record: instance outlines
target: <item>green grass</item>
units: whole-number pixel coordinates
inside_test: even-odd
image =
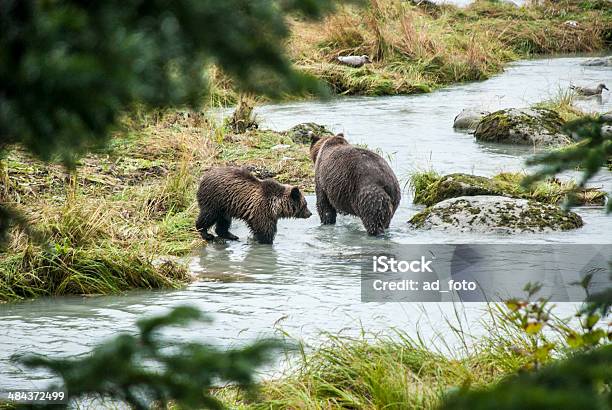
[[[124,250],[110,246],[74,248],[68,245],[55,244],[46,249],[27,248],[19,253],[0,260],[0,269],[3,273],[0,277],[0,301],[16,300],[44,296],[94,294],[112,294],[138,288],[154,289],[159,288],[179,288],[189,279],[185,268],[170,261],[161,263],[156,266],[151,260],[131,250]]]
[[[298,358],[293,362],[293,366],[279,378],[261,383],[258,397],[250,398],[232,387],[221,389],[216,394],[232,409],[435,409],[447,393],[461,388],[490,386],[524,367],[533,348],[531,340],[507,322],[501,319],[499,312],[503,307],[491,304],[484,336],[476,338],[469,335],[457,324],[447,323],[447,327],[453,336],[457,336],[458,346],[444,346],[444,338],[435,337],[439,342],[437,348],[423,334],[412,337],[400,330],[384,334],[363,334],[357,337],[340,336],[328,334],[323,336],[322,344],[309,350],[302,344],[298,344]]]
[[[574,106],[574,103],[576,96],[575,92],[571,90],[558,90],[557,94],[548,99],[533,106],[535,108],[545,108],[554,111],[566,122],[572,121],[585,116],[592,115],[582,111]]]
[[[563,181],[556,179],[550,179],[538,182],[528,187],[524,187],[520,184],[527,174],[520,172],[504,172],[489,178],[463,174],[458,174],[440,175],[433,171],[413,173],[410,177],[410,187],[414,194],[413,203],[430,206],[445,199],[465,195],[500,195],[533,200],[544,203],[555,204],[563,202],[569,195],[573,195],[573,199],[580,205],[603,205],[607,194],[599,189],[591,188],[581,189],[574,180]],[[472,187],[467,192],[463,184]],[[452,175],[452,181],[448,176]]]

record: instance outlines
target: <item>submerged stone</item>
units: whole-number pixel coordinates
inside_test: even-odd
[[[571,143],[571,139],[561,131],[564,122],[556,112],[543,108],[526,108],[520,109],[512,108],[497,111],[483,117],[477,126],[474,133],[476,139],[480,141],[539,146],[559,146]]]
[[[303,144],[310,144],[311,140],[311,133],[316,136],[328,136],[335,135],[330,131],[325,126],[310,122],[298,124],[286,131],[284,133],[291,138],[293,142]]]
[[[453,128],[458,129],[470,130],[474,130],[483,117],[489,114],[491,112],[475,108],[466,108],[461,111],[454,119]]]
[[[539,232],[562,231],[580,228],[583,224],[582,218],[574,212],[562,210],[559,206],[521,199],[499,196],[482,195],[484,196],[462,197],[448,199],[428,208],[412,217],[409,222],[414,228],[442,230],[457,232],[498,233],[513,234],[527,232]]]
[[[580,64],[583,66],[593,66],[608,67],[612,67],[612,55],[607,57],[593,58],[585,61]]]

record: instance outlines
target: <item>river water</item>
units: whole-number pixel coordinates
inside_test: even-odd
[[[513,237],[496,235],[449,235],[445,233],[414,231],[405,222],[419,210],[406,189],[388,234],[383,238],[367,238],[359,219],[341,215],[336,226],[320,226],[313,196],[306,197],[314,216],[307,220],[281,220],[274,246],[258,245],[247,239],[249,233],[243,223],[237,221],[232,230],[242,241],[203,247],[190,259],[190,269],[202,278],[221,277],[222,281],[198,280],[182,290],[172,291],[133,292],[119,296],[50,298],[0,306],[0,389],[42,387],[50,381],[46,373],[26,371],[10,361],[11,354],[36,353],[63,356],[83,354],[100,341],[118,332],[133,330],[134,321],[143,314],[159,313],[179,304],[196,305],[215,319],[212,324],[192,326],[176,335],[230,346],[263,335],[270,335],[278,328],[315,345],[322,331],[356,334],[362,329],[375,332],[395,327],[415,336],[417,331],[432,344],[453,344],[453,335],[447,331],[446,320],[454,321],[455,314],[462,317],[466,330],[476,336],[482,332],[483,305],[474,303],[462,305],[450,303],[362,303],[360,299],[359,262],[363,255],[392,243],[505,243],[509,242],[526,243],[560,242],[565,243],[611,243],[612,217],[606,217],[602,208],[578,208],[577,212],[584,218],[585,226],[572,232],[522,235]],[[455,132],[452,127],[453,118],[464,107],[478,106],[490,109],[525,106],[553,96],[570,84],[612,83],[612,69],[579,66],[583,58],[571,57],[523,61],[510,65],[505,72],[487,81],[450,87],[430,94],[371,98],[343,98],[326,102],[301,102],[261,107],[257,112],[259,118],[267,127],[282,130],[301,122],[318,122],[346,135],[351,142],[367,144],[369,148],[381,151],[391,164],[403,185],[411,171],[433,169],[441,173],[464,172],[485,175],[524,169],[524,161],[532,149],[479,143],[469,134]],[[580,101],[582,108],[602,112],[612,110],[611,98],[607,92],[602,98]],[[612,175],[605,170],[592,182],[609,191],[612,186]],[[559,314],[569,314],[575,310],[576,304],[559,304]]]

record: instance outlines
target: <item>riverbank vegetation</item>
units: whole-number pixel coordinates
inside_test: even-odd
[[[198,209],[194,198],[199,178],[206,169],[215,165],[233,165],[248,166],[259,177],[274,177],[282,182],[296,185],[311,192],[313,178],[307,146],[293,141],[289,134],[253,129],[236,135],[226,126],[200,112],[171,110],[151,112],[136,109],[122,120],[121,129],[111,139],[108,147],[96,151],[80,159],[73,171],[67,171],[63,166],[44,163],[21,150],[14,150],[0,161],[2,177],[2,201],[11,205],[25,216],[34,235],[27,235],[21,227],[13,229],[4,252],[0,253],[0,302],[47,295],[78,294],[110,294],[137,288],[179,287],[190,281],[186,267],[177,257],[185,255],[202,243],[194,227]]]
[[[260,383],[258,397],[248,398],[237,388],[220,389],[217,396],[233,409],[274,409],[297,408],[338,409],[354,408],[365,409],[439,409],[498,408],[502,403],[508,409],[531,408],[560,408],[559,403],[568,404],[565,408],[596,408],[610,399],[609,387],[612,382],[610,335],[606,320],[610,305],[584,305],[573,318],[556,317],[554,304],[535,296],[541,288],[539,284],[528,284],[525,288],[528,297],[512,299],[503,304],[489,304],[483,311],[481,335],[474,335],[459,321],[447,319],[448,334],[410,336],[402,331],[383,335],[363,334],[357,337],[326,335],[323,343],[308,351],[302,346],[297,364],[281,377]],[[513,389],[515,396],[497,403],[503,398],[505,388]],[[576,383],[577,376],[582,382]]]
[[[612,5],[604,0],[527,2],[524,6],[518,7],[510,2],[478,0],[462,8],[450,4],[438,5],[428,2],[413,2],[394,0],[370,0],[364,6],[345,4],[321,22],[305,22],[294,17],[291,26],[291,36],[288,43],[289,55],[298,69],[325,81],[335,94],[388,95],[426,92],[452,83],[483,80],[502,71],[506,63],[517,59],[548,54],[603,51],[610,48],[612,43]],[[223,104],[236,102],[236,94],[232,92],[231,83],[214,70],[213,103]],[[334,61],[338,55],[359,55],[368,54],[374,61],[360,68],[341,66]]]

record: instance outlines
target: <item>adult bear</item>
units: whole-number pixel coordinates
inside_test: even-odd
[[[341,133],[335,136],[311,136],[310,156],[315,165],[315,187],[317,198],[317,210],[323,224],[335,224],[337,212],[344,214],[354,215],[360,218],[368,234],[373,236],[380,235],[387,229],[394,214],[399,205],[401,196],[399,184],[395,175],[385,160],[378,155],[366,149],[355,147],[349,144]]]

